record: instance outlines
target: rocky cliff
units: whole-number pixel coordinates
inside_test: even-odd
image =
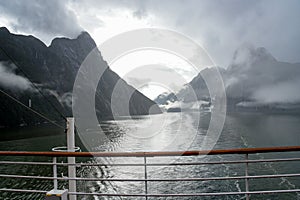
[[[69,116],[72,115],[72,93],[74,81],[78,71],[82,63],[87,56],[96,46],[95,42],[87,32],[82,32],[76,39],[62,38],[55,38],[48,47],[40,40],[32,36],[17,35],[11,33],[4,27],[0,29],[0,89],[28,106],[29,99],[31,99],[32,108],[52,119],[59,121],[60,119],[59,115],[51,104],[52,104],[65,115]],[[95,100],[98,119],[112,119],[111,98],[115,84],[119,83],[123,91],[119,96],[118,107],[121,108],[125,106],[129,107],[130,114],[135,115],[148,114],[150,109],[152,113],[160,113],[159,107],[152,101],[129,85],[109,68],[99,52],[98,62],[98,66],[104,69],[105,71],[98,84]],[[0,92],[0,126],[16,126],[20,124],[34,124],[43,122],[45,120],[26,109]],[[125,113],[120,109],[114,109],[114,114],[122,115]],[[130,99],[129,104],[124,101]],[[38,88],[42,93],[38,92]],[[30,83],[33,82],[34,86]],[[45,97],[48,99],[46,102]]]

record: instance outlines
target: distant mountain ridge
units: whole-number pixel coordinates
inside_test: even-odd
[[[35,83],[56,108],[68,116],[72,115],[71,105],[73,84],[79,68],[86,57],[96,46],[95,42],[87,32],[82,32],[76,39],[60,38],[54,38],[49,47],[38,39],[32,36],[28,36],[12,34],[4,26],[0,30],[0,46],[22,69],[27,74],[29,79]],[[159,107],[152,101],[129,85],[109,68],[99,52],[99,66],[106,70],[99,82],[96,95],[96,101],[97,115],[99,119],[110,119],[113,117],[110,98],[115,85],[119,80],[125,91],[134,91],[132,97],[128,97],[129,93],[123,92],[120,96],[120,107],[125,106],[130,107],[130,114],[137,115],[148,114],[150,109],[152,113],[161,113]],[[13,96],[23,103],[27,105],[30,98],[32,103],[32,108],[44,114],[50,118],[56,120],[60,119],[58,113],[45,100],[30,83],[29,81],[4,53],[0,49],[0,89]],[[29,112],[0,92],[0,126],[16,126],[20,124],[34,124],[43,122],[44,120],[34,114]],[[114,112],[119,115],[123,114],[122,110],[115,109]],[[122,101],[122,99],[130,99],[129,105]],[[7,79],[8,75],[12,79]]]
[[[226,69],[218,67],[224,83],[227,99],[227,108],[230,110],[248,110],[288,112],[300,112],[300,63],[290,63],[277,61],[264,47],[256,48],[249,46],[243,46],[235,51],[230,65]],[[209,91],[202,76],[204,74],[209,75],[211,68],[206,68],[199,73],[194,79],[177,93],[176,96],[181,102],[189,102],[193,91],[197,96],[197,100],[210,101]],[[158,103],[165,105],[172,101],[166,98],[165,98],[163,103],[161,97],[154,100]]]

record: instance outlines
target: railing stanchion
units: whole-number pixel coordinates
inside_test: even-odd
[[[75,152],[75,145],[74,126],[74,118],[67,118],[67,144],[68,152]],[[76,168],[75,163],[76,165],[75,157],[68,157],[68,177],[71,178],[76,178]],[[69,192],[75,193],[76,191],[76,180],[69,180]],[[70,200],[77,200],[76,195],[70,195]]]
[[[249,192],[249,183],[248,174],[249,176],[248,169],[249,171],[248,166],[249,168],[248,164],[249,166],[248,159],[248,153],[245,154],[245,159],[246,163],[244,164],[246,164],[245,169],[245,177],[246,175],[245,182],[245,188],[246,192]],[[249,200],[250,199],[250,195],[248,194],[246,194],[246,200]]]
[[[147,159],[145,155],[144,157],[144,171],[145,185],[145,199],[147,200],[148,198],[147,193],[148,195],[148,185],[147,182],[148,184],[147,179],[147,160],[145,159]]]
[[[54,189],[57,190],[58,188],[57,172],[57,164],[56,166],[57,161],[57,157],[53,157],[53,173],[54,181],[53,179],[54,183],[53,181],[54,187]]]

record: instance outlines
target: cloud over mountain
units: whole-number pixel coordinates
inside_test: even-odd
[[[259,107],[263,109],[278,109],[287,109],[290,111],[296,112],[300,111],[300,63],[293,64],[276,60],[268,51],[268,50],[262,47],[256,48],[250,45],[244,45],[237,49],[234,54],[231,63],[227,69],[214,67],[202,70],[188,85],[179,91],[176,95],[181,102],[195,102],[201,100],[207,100],[211,98],[207,86],[206,80],[214,80],[214,76],[209,77],[213,68],[218,69],[223,79],[226,92],[228,109],[239,107],[255,108]],[[156,101],[161,104],[166,104],[170,99],[166,98],[162,101],[157,101],[162,99],[158,97]],[[196,96],[198,98],[191,98]]]
[[[300,64],[298,63],[293,64],[284,62],[277,61],[265,48],[255,48],[251,46],[244,46],[236,51],[233,57],[232,64],[227,68],[224,80],[227,87],[227,95],[231,98],[242,98],[255,101],[262,103],[291,103],[300,102],[299,87],[300,83],[299,79],[300,75]]]
[[[9,64],[6,62],[0,62],[0,86],[2,86],[9,89],[16,90],[23,90],[32,89],[32,87],[29,81],[29,80],[22,76],[15,74],[16,65],[15,67],[13,64]]]

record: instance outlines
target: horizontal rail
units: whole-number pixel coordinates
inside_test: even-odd
[[[5,192],[20,192],[24,193],[22,192],[27,193],[44,193],[44,194],[48,192],[49,191],[39,190],[34,190],[20,189],[14,189],[4,188],[0,188],[0,191]]]
[[[142,182],[146,181],[151,182],[167,182],[188,181],[207,181],[224,180],[228,180],[246,179],[251,179],[272,178],[281,178],[286,177],[284,178],[291,177],[300,177],[300,174],[285,174],[265,175],[244,176],[222,177],[216,177],[196,178],[178,178],[158,179],[154,179],[156,178],[150,179],[137,179],[131,178],[127,179],[113,178],[78,178],[58,177],[34,176],[15,175],[9,174],[11,175],[1,174],[0,175],[1,178],[18,178],[31,179],[58,180],[66,180],[91,181],[106,181],[127,182]]]
[[[300,146],[285,146],[283,147],[275,147],[253,148],[246,148],[230,149],[222,150],[224,149],[216,150],[205,150],[197,151],[199,150],[191,151],[176,151],[154,152],[37,152],[15,151],[0,151],[0,156],[36,156],[59,157],[149,157],[172,156],[185,156],[208,155],[213,155],[236,154],[251,154],[260,153],[281,152],[300,151]]]
[[[263,191],[259,191],[239,192],[229,192],[203,193],[199,193],[179,194],[119,194],[99,193],[91,193],[79,192],[73,193],[69,192],[70,195],[85,195],[104,196],[119,196],[128,197],[132,196],[137,197],[189,197],[208,196],[216,196],[235,195],[254,194],[268,194],[281,193],[285,193],[300,192],[300,189],[294,189],[290,190],[277,190]]]
[[[277,190],[259,191],[239,192],[225,192],[205,193],[198,193],[180,194],[176,194],[172,193],[168,194],[126,194],[118,193],[114,194],[110,193],[101,193],[81,192],[69,192],[69,195],[82,195],[103,196],[110,196],[131,197],[187,197],[208,196],[216,196],[235,195],[256,194],[266,194],[287,193],[296,193],[300,192],[300,189],[293,189],[291,190]],[[0,188],[0,191],[5,192],[17,192],[36,193],[45,193],[48,191],[36,190],[15,189]]]
[[[187,166],[194,165],[206,165],[227,164],[236,164],[251,163],[272,162],[286,162],[290,161],[291,162],[300,161],[300,158],[286,158],[282,159],[260,159],[246,160],[226,161],[205,162],[194,162],[186,163],[182,162],[168,163],[146,163],[148,164],[140,163],[74,163],[76,164],[64,162],[59,163],[47,162],[34,162],[4,161],[0,161],[0,166],[1,164],[20,165],[47,165],[54,166],[52,165],[61,166],[70,166],[75,165],[76,167],[87,166],[137,166],[135,167],[142,166],[149,166],[153,167],[158,166],[176,166],[181,165],[179,166],[184,166],[189,165]]]

